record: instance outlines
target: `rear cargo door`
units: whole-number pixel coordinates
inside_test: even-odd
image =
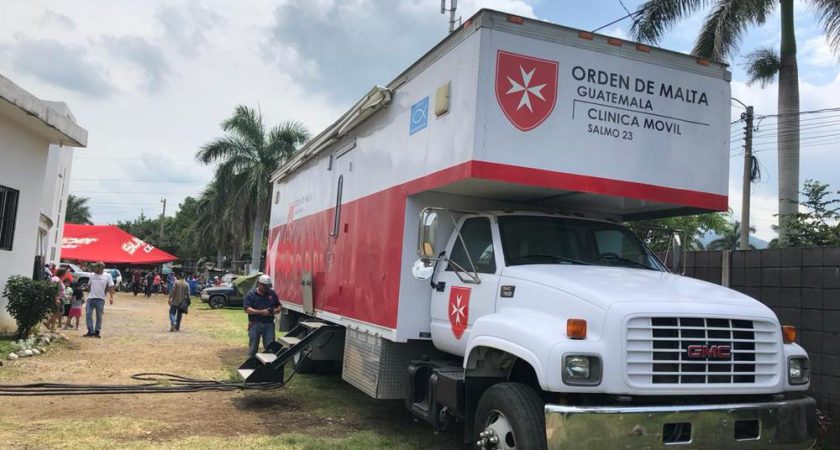
[[[458,355],[463,355],[469,338],[471,325],[480,317],[495,312],[497,294],[502,265],[498,259],[500,248],[496,229],[488,217],[468,217],[459,226],[463,244],[457,234],[452,234],[447,249],[447,255],[452,262],[439,264],[434,279],[438,287],[433,291],[431,310],[432,321],[431,326],[432,338],[437,348]],[[469,279],[469,275],[463,272],[458,273],[457,265],[469,271],[474,264],[481,283],[465,282],[461,278]]]

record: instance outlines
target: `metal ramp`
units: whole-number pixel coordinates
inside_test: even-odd
[[[302,321],[285,335],[269,345],[266,353],[258,353],[244,362],[237,370],[245,383],[285,383],[284,371],[285,365],[306,348],[320,336],[333,332],[342,331],[343,327],[322,322],[312,321]]]

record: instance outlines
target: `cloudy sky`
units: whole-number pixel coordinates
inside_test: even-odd
[[[93,0],[3,0],[3,13],[0,17],[0,72],[40,98],[65,101],[90,134],[88,149],[78,150],[73,168],[71,192],[91,198],[94,222],[105,223],[160,213],[160,198],[168,199],[168,215],[185,196],[199,193],[213,171],[191,161],[198,147],[219,134],[219,124],[239,103],[259,107],[270,123],[295,118],[317,133],[375,84],[384,84],[446,35],[446,18],[439,14],[439,0]],[[838,61],[827,46],[815,18],[804,2],[796,3],[802,110],[840,107]],[[466,18],[481,7],[490,7],[590,31],[626,14],[618,0],[460,0],[459,14]],[[775,121],[767,118],[756,133],[756,150],[766,175],[754,188],[752,220],[762,238],[771,239],[776,203]],[[823,114],[810,130],[803,130],[801,177],[821,180],[840,188],[832,117]],[[776,87],[746,87],[739,57],[733,61],[732,95],[755,108],[758,115],[776,112]],[[671,30],[662,47],[689,52],[702,17],[698,16]],[[750,31],[741,44],[741,54],[760,46],[777,45],[779,25],[777,15],[764,26]],[[741,186],[738,142],[732,141],[730,204],[738,218]],[[625,20],[601,32],[626,38],[630,22]],[[623,0],[628,9],[635,10],[642,0]],[[742,112],[733,106],[733,121]]]

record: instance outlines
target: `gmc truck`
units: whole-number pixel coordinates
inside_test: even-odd
[[[411,415],[438,429],[462,428],[465,443],[483,449],[641,449],[674,447],[690,449],[802,449],[813,445],[816,428],[815,401],[804,394],[809,385],[809,361],[792,328],[784,324],[763,303],[730,289],[681,276],[668,268],[682,251],[674,238],[667,267],[623,223],[633,220],[728,210],[730,73],[723,63],[490,10],[480,11],[385,86],[376,86],[275,173],[266,268],[285,307],[279,326],[288,333],[239,368],[245,382],[284,382],[290,372],[339,366],[342,378],[374,399],[402,399]]]

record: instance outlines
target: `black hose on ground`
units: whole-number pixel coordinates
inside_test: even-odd
[[[137,373],[130,378],[140,381],[150,381],[151,383],[128,385],[99,385],[56,383],[37,383],[13,385],[0,384],[0,396],[16,396],[95,395],[159,393],[189,393],[202,391],[267,390],[282,387],[285,383],[251,383],[209,380],[201,380],[173,374],[161,373]]]

